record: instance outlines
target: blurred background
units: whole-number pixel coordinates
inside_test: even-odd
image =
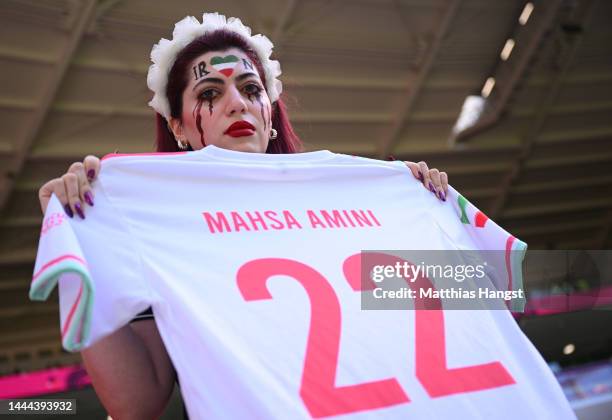
[[[79,418],[105,418],[77,355],[62,352],[59,338],[57,297],[45,303],[31,303],[27,297],[42,219],[36,191],[46,181],[64,174],[70,164],[89,154],[102,155],[114,152],[145,152],[153,150],[154,120],[146,78],[151,47],[162,37],[170,38],[174,23],[185,16],[211,11],[242,18],[243,22],[272,39],[283,70],[284,91],[294,123],[308,150],[321,149],[383,159],[421,160],[448,173],[452,185],[499,224],[537,250],[586,250],[574,255],[563,274],[552,277],[535,272],[525,275],[530,299],[527,313],[516,316],[518,323],[552,367],[580,419],[612,418],[612,279],[608,268],[612,252],[592,256],[587,250],[612,249],[612,2],[607,0],[274,0],[177,0],[170,2],[139,0],[4,0],[0,1],[0,375],[0,396],[68,396],[78,399]],[[166,418],[180,417],[180,399],[174,398]],[[564,300],[565,305],[546,305],[551,295]]]

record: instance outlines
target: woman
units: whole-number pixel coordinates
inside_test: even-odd
[[[231,150],[258,153],[295,153],[301,151],[301,144],[290,123],[281,95],[282,87],[278,79],[280,68],[278,62],[270,59],[273,44],[262,35],[250,36],[250,30],[237,20],[215,14],[204,14],[202,25],[193,16],[176,23],[172,41],[163,39],[153,49],[151,55],[153,63],[148,73],[148,86],[155,94],[150,104],[157,112],[157,138],[156,147],[158,152],[176,152],[186,150],[197,150],[209,145]],[[175,380],[175,372],[155,324],[145,320],[124,327],[82,352],[84,362],[99,397],[112,418],[155,418],[162,412],[172,392]],[[74,218],[74,213],[84,219],[85,204],[95,205],[89,182],[94,180],[100,169],[100,160],[90,155],[82,162],[74,163],[63,177],[49,181],[38,191],[43,212],[52,194],[56,194],[69,216]],[[407,162],[414,176],[420,179],[431,191],[444,201],[448,183],[446,173],[428,169],[427,164]]]

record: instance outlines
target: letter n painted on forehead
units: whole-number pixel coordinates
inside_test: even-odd
[[[252,63],[250,61],[243,58],[242,60],[244,68],[250,70],[254,71],[254,67]]]

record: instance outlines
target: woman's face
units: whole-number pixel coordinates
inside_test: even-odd
[[[210,145],[237,151],[265,153],[268,144],[271,128],[271,103],[255,66],[244,52],[235,48],[226,50],[209,52],[196,58],[188,69],[188,83],[182,95],[183,105],[181,121],[172,119],[171,125],[177,139],[188,142],[194,150]]]

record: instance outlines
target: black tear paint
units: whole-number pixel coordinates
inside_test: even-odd
[[[203,129],[201,123],[201,108],[203,103],[203,99],[199,99],[194,109],[193,114],[196,120],[196,124],[200,137],[201,143],[203,147],[206,147]]]

